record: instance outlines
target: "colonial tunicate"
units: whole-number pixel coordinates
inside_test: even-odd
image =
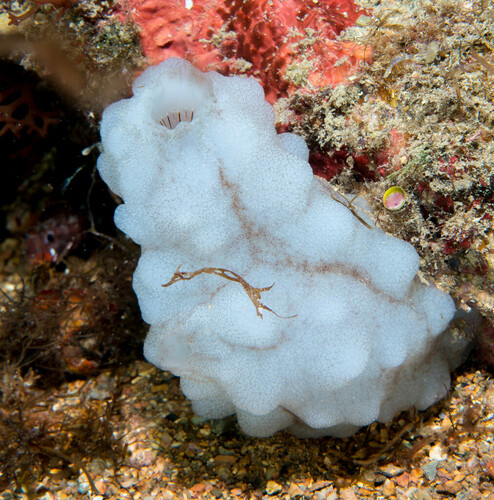
[[[308,160],[308,149],[302,138],[290,133],[276,134],[272,107],[265,102],[261,86],[253,79],[198,72],[187,61],[171,59],[148,69],[134,82],[133,97],[110,105],[104,112],[101,128],[103,151],[97,167],[110,188],[125,201],[115,212],[115,224],[142,247],[133,282],[144,320],[151,325],[144,347],[146,359],[180,377],[182,389],[198,414],[215,419],[236,413],[241,427],[249,434],[264,437],[284,428],[305,436],[331,435],[344,436],[375,420],[388,421],[399,411],[414,406],[422,410],[447,394],[450,369],[458,363],[460,349],[446,329],[456,309],[450,296],[417,280],[419,257],[411,245],[374,228],[365,213],[345,202],[325,181],[313,176]]]

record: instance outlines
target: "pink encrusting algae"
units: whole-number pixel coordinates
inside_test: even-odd
[[[309,1],[305,0],[222,0],[129,0],[126,15],[130,15],[141,28],[140,38],[143,50],[151,65],[172,57],[186,58],[201,70],[216,70],[224,74],[243,74],[256,77],[263,85],[268,100],[272,103],[278,98],[288,95],[298,88],[313,90],[342,82],[358,68],[359,63],[370,58],[370,50],[354,43],[337,41],[337,36],[344,30],[353,25],[365,11],[350,0]]]

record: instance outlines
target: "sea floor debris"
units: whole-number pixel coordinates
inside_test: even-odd
[[[209,421],[195,416],[181,392],[177,379],[141,360],[113,371],[103,371],[96,378],[65,383],[39,400],[28,417],[33,429],[44,429],[45,433],[60,432],[55,449],[46,436],[37,441],[27,436],[20,449],[44,460],[34,466],[32,479],[17,470],[18,487],[4,485],[2,499],[37,497],[45,500],[98,498],[159,499],[294,499],[421,498],[425,499],[450,498],[494,499],[494,384],[489,375],[472,367],[455,377],[450,398],[423,413],[402,413],[390,425],[373,424],[351,438],[302,440],[283,432],[266,439],[251,439],[240,432],[234,420]],[[85,429],[86,448],[79,441]],[[10,415],[12,427],[17,415]]]

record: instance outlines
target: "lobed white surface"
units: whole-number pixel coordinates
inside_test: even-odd
[[[97,167],[110,188],[125,201],[115,212],[115,224],[143,248],[133,283],[144,320],[151,325],[144,347],[147,360],[181,377],[181,387],[198,414],[217,419],[236,412],[242,430],[254,436],[267,436],[285,427],[302,436],[336,435],[342,437],[375,420],[388,421],[399,411],[414,406],[422,410],[444,396],[449,386],[449,371],[457,361],[458,348],[445,330],[456,309],[449,295],[417,281],[419,258],[412,245],[365,226],[346,207],[334,200],[330,184],[313,176],[304,140],[293,134],[276,134],[272,107],[265,102],[261,86],[252,79],[199,72],[184,60],[170,59],[145,71],[133,84],[134,97],[112,104],[104,112],[101,128],[103,151]],[[242,284],[206,273],[164,288],[180,264],[182,271],[195,271],[204,267],[224,268],[237,273],[254,288],[273,287],[262,293],[262,302],[273,311],[261,310],[261,318]],[[193,118],[171,129],[159,122],[171,114],[193,112]]]

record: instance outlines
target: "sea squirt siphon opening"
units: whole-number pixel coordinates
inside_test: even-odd
[[[154,91],[150,101],[150,113],[153,120],[162,127],[169,130],[173,130],[181,123],[189,123],[196,119],[201,109],[212,97],[212,86],[202,73],[199,72],[189,65],[181,65],[175,68],[169,79],[160,81],[158,88]]]
[[[176,111],[169,113],[163,118],[159,120],[159,124],[171,130],[175,128],[179,123],[184,122],[190,122],[193,120],[194,112],[193,110],[184,110],[180,111]]]

